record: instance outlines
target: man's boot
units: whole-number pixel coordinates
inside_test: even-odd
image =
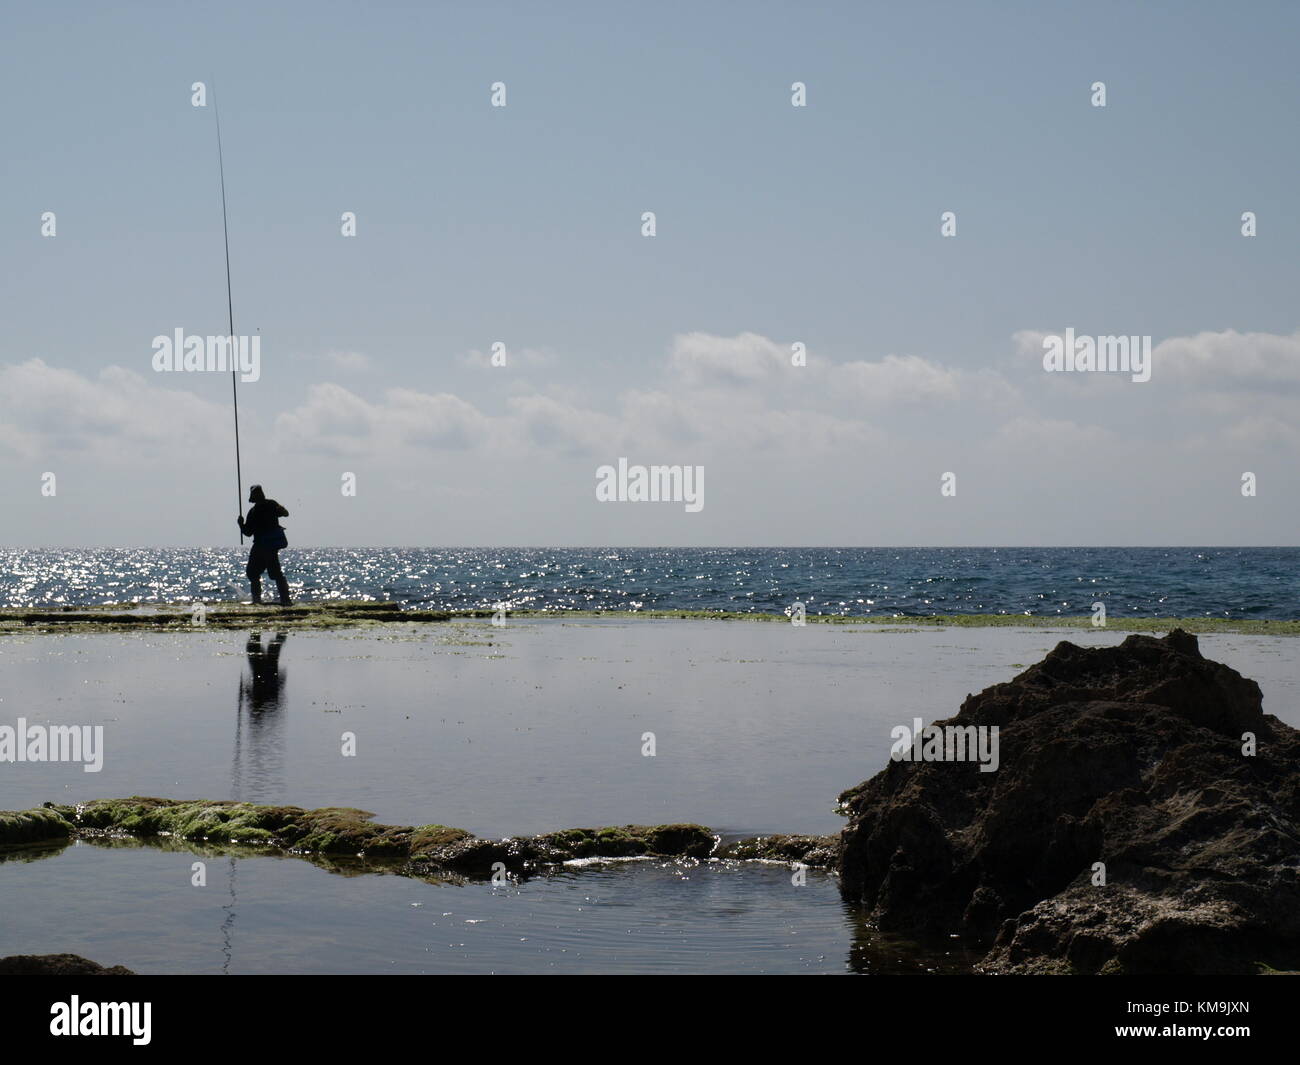
[[[261,590],[261,583],[259,578],[251,578],[252,600],[252,605],[262,605]]]
[[[285,606],[290,605],[290,593],[288,581],[285,577],[280,577],[276,582],[279,593],[279,597],[280,605]]]

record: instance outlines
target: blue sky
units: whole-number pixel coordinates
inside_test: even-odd
[[[12,503],[0,539],[9,544],[217,544],[229,541],[233,520],[226,379],[152,373],[150,340],[159,333],[225,331],[224,270],[212,111],[190,107],[190,84],[215,79],[225,138],[236,331],[263,335],[263,378],[241,389],[247,474],[292,508],[298,544],[1294,543],[1300,350],[1295,309],[1300,212],[1295,206],[1298,8],[1285,4],[308,4],[9,5],[0,37],[5,149],[0,218],[5,335],[0,345],[0,481]],[[1081,333],[1151,335],[1158,351],[1151,383],[1046,376],[1035,338],[1069,326]],[[707,466],[705,510],[595,502],[595,468],[619,458]],[[1243,500],[1237,487],[1242,470],[1259,474],[1259,496]],[[779,354],[806,343],[810,365],[792,371]],[[507,344],[507,368],[483,364],[493,341]],[[958,496],[940,498],[939,474],[957,471]],[[790,107],[791,82],[807,83],[808,107]],[[339,495],[341,472],[358,474],[357,498]],[[957,212],[957,237],[938,236],[944,210]],[[357,213],[358,237],[339,235],[341,212]],[[58,473],[58,496],[40,496],[42,472]],[[489,106],[492,82],[506,83],[508,107]],[[1257,212],[1259,236],[1240,235],[1244,210]],[[57,213],[57,237],[40,235],[41,212]],[[1107,107],[1089,105],[1092,82],[1106,82]],[[640,236],[641,212],[656,212],[657,236]]]

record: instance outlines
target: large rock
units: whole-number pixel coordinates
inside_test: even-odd
[[[132,970],[122,966],[107,967],[78,955],[66,953],[43,955],[13,955],[0,958],[0,975],[15,976],[45,975],[66,976],[107,975],[135,975]]]
[[[866,907],[881,929],[920,936],[958,934],[990,950],[981,967],[989,971],[1177,973],[1244,972],[1300,967],[1300,733],[1262,711],[1260,687],[1231,669],[1201,657],[1196,638],[1176,629],[1163,639],[1133,635],[1117,647],[1085,649],[1063,641],[1045,659],[1010,681],[969,697],[949,724],[999,726],[999,768],[983,773],[975,762],[891,762],[884,771],[841,797],[851,820],[842,834],[840,869],[845,897]],[[1246,733],[1255,737],[1256,753],[1243,753]],[[1104,863],[1105,885],[1099,885],[1094,863]]]

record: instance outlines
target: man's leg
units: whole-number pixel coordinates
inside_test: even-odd
[[[257,605],[262,603],[260,574],[266,568],[266,564],[257,547],[253,546],[250,550],[246,571],[246,575],[250,581],[252,592],[252,602]]]
[[[280,605],[290,605],[290,594],[287,580],[284,576],[279,562],[278,551],[270,551],[267,566],[268,575],[275,581],[278,589]]]

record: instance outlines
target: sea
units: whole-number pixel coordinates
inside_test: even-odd
[[[1300,547],[669,548],[290,548],[281,557],[296,598],[395,601],[410,609],[475,610],[506,604],[511,610],[633,612],[663,610],[781,613],[800,601],[808,614],[910,616],[957,614],[1080,616],[1102,601],[1110,617],[1207,617],[1237,619],[1293,619],[1300,616]],[[0,605],[11,607],[82,606],[240,600],[249,597],[242,552],[234,548],[0,550]]]

